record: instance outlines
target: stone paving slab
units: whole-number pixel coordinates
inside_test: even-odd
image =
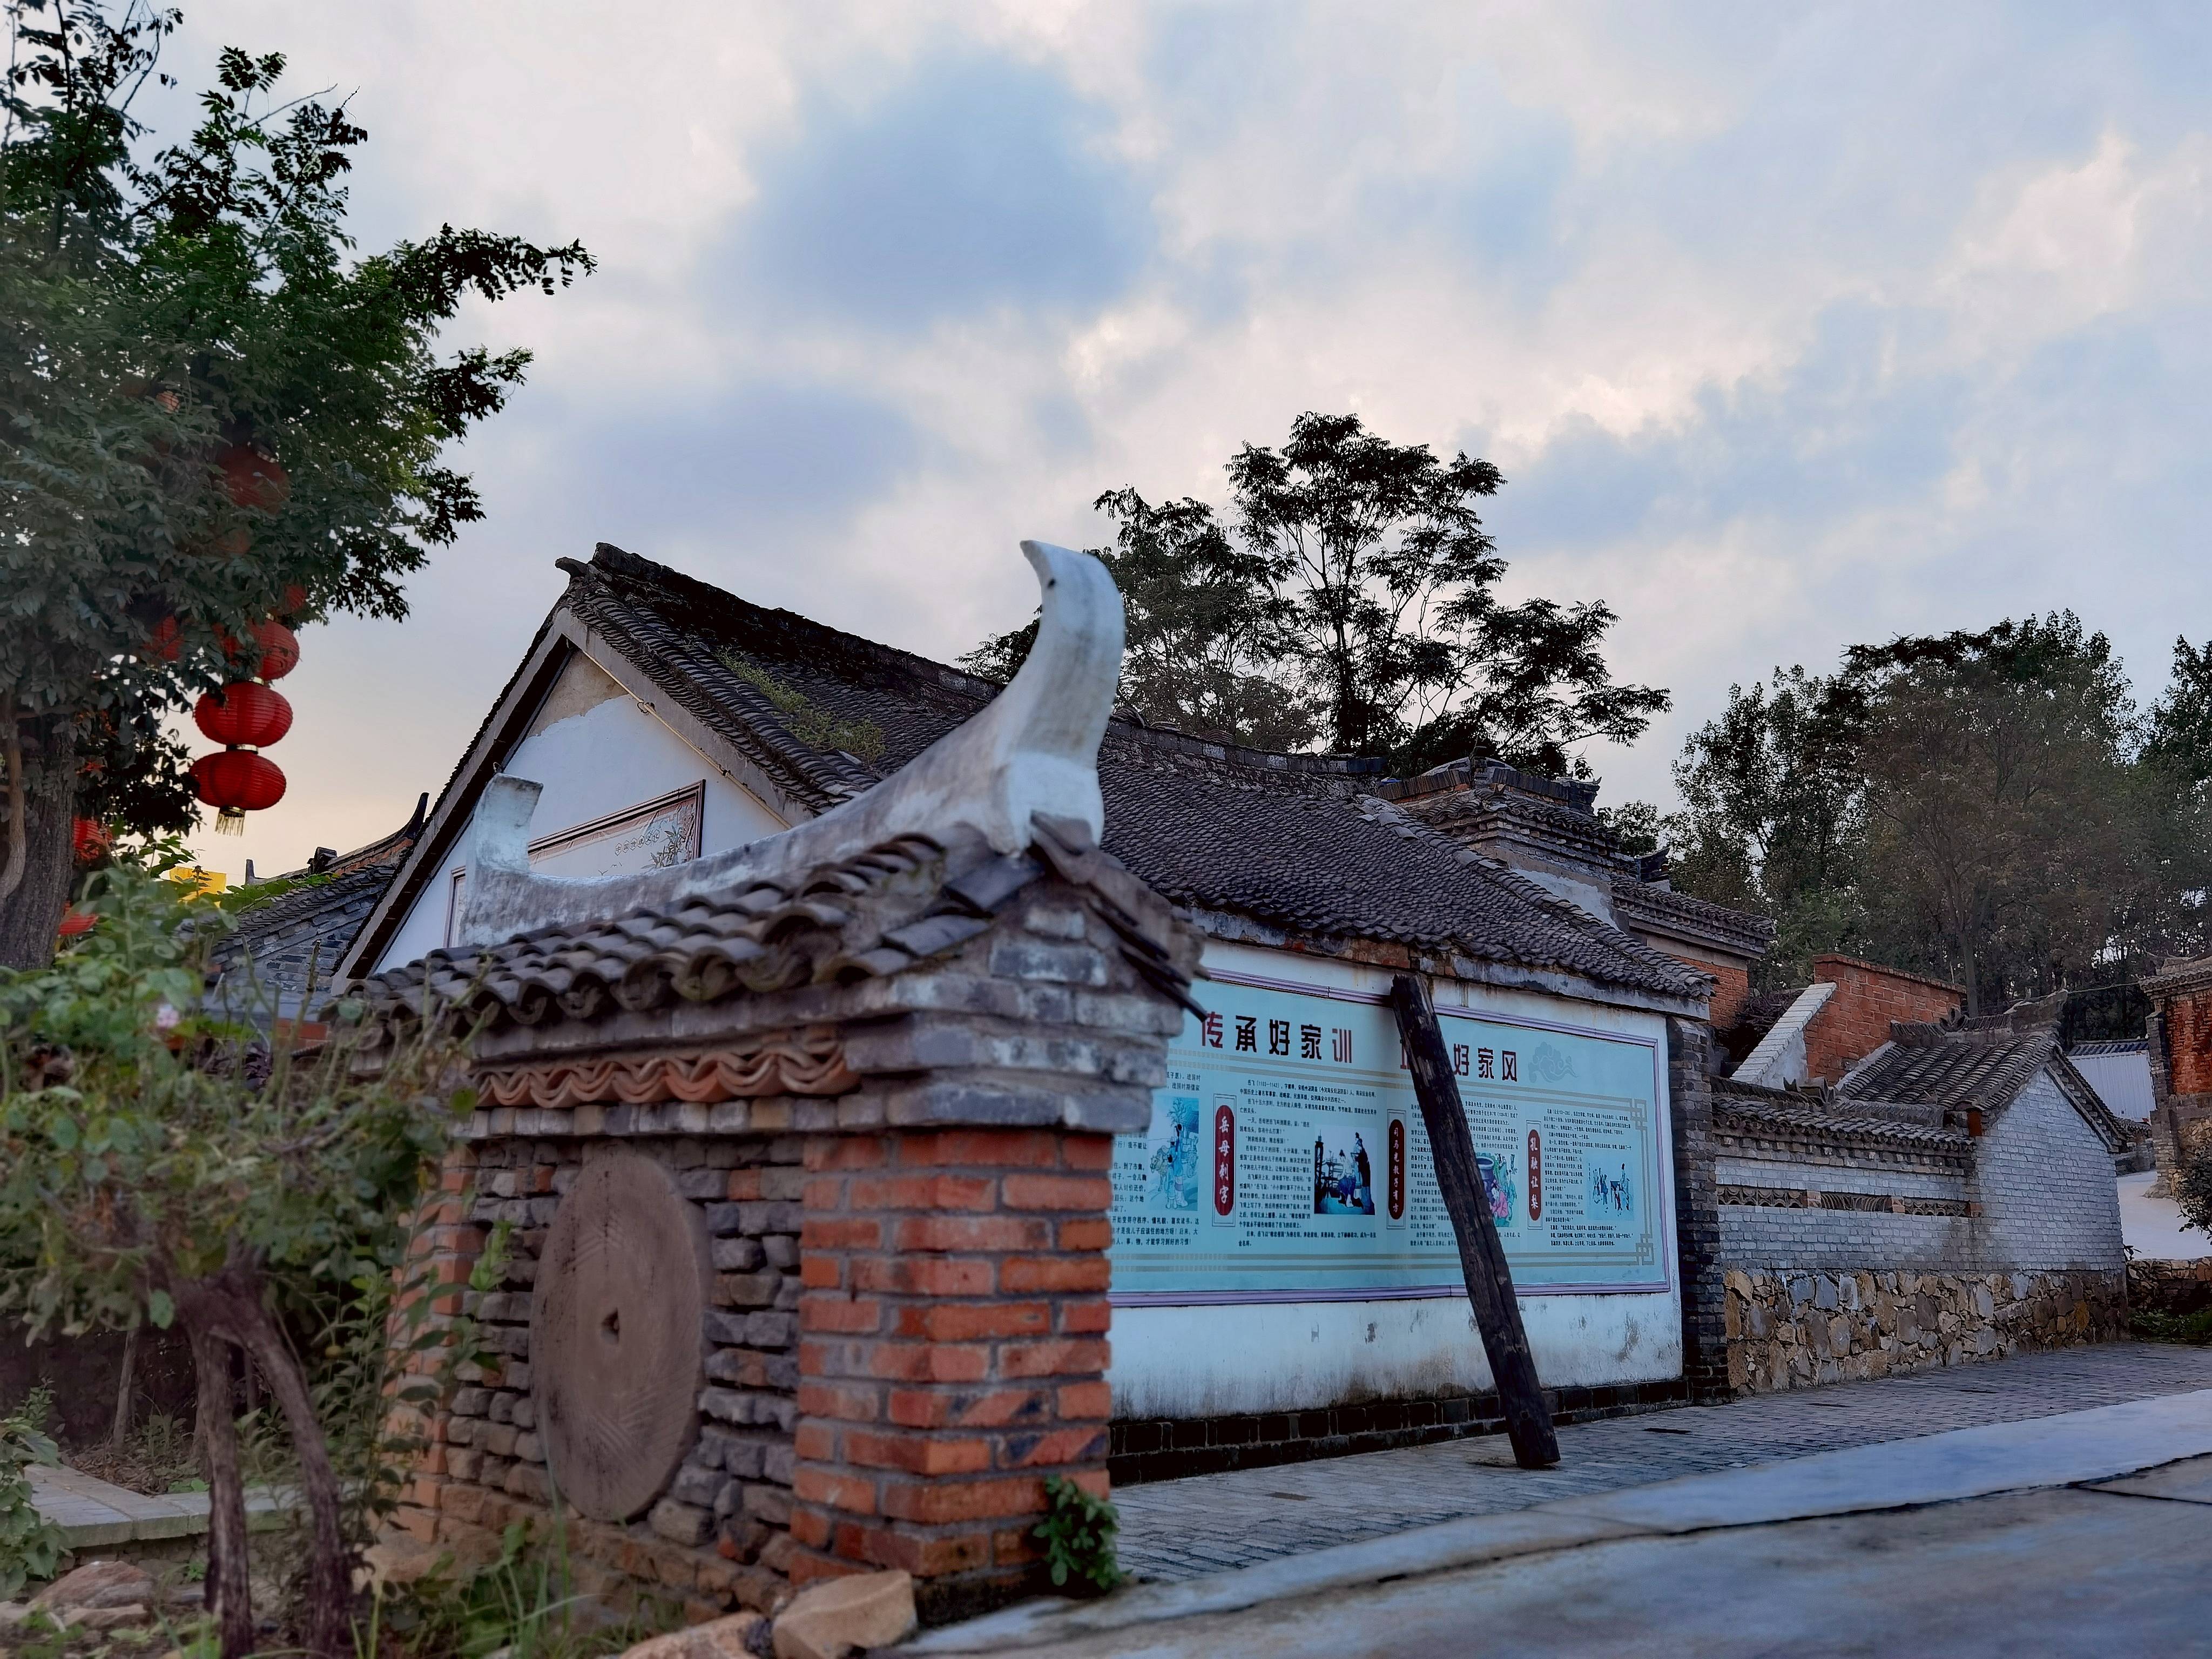
[[[1563,1462],[1552,1470],[1517,1469],[1500,1436],[1123,1487],[1114,1494],[1121,1516],[1120,1560],[1140,1581],[1170,1583],[1468,1516],[1500,1514],[1564,1499],[1838,1449],[2212,1388],[2212,1349],[2119,1342],[1884,1378],[1569,1425],[1559,1431]]]
[[[31,1465],[26,1469],[36,1511],[61,1528],[67,1548],[77,1552],[204,1534],[209,1528],[210,1496],[204,1492],[152,1495],[139,1493],[70,1468]],[[249,1491],[246,1498],[249,1521],[274,1512],[278,1501],[270,1492]]]

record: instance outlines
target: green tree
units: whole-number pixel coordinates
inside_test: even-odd
[[[467,478],[440,463],[444,447],[501,406],[523,376],[529,353],[436,352],[437,334],[471,293],[493,301],[529,287],[550,293],[592,267],[586,251],[447,227],[380,253],[358,257],[345,228],[347,175],[366,135],[341,106],[275,98],[285,59],[226,49],[195,131],[157,149],[132,112],[179,14],[61,0],[14,0],[0,176],[0,766],[5,769],[6,854],[0,860],[0,963],[47,960],[70,879],[70,822],[82,802],[123,830],[157,830],[189,823],[193,808],[179,750],[158,737],[160,719],[252,667],[252,630],[268,617],[404,614],[401,580],[482,509]]]
[[[1145,718],[1261,748],[1300,749],[1319,739],[1340,752],[1387,754],[1401,771],[1478,753],[1549,774],[1588,770],[1571,748],[1594,736],[1628,743],[1670,703],[1664,690],[1613,683],[1601,654],[1615,616],[1601,601],[1565,605],[1540,597],[1509,606],[1494,592],[1506,568],[1476,509],[1504,481],[1492,464],[1461,453],[1447,463],[1420,445],[1398,446],[1368,432],[1356,416],[1300,415],[1280,451],[1247,444],[1229,461],[1230,525],[1193,498],[1152,506],[1133,487],[1106,493],[1095,503],[1116,522],[1116,547],[1097,550],[1121,586],[1129,617],[1123,704]],[[987,676],[1009,677],[1035,637],[1033,626],[987,641],[963,660]]]
[[[232,1353],[241,1350],[268,1383],[289,1433],[311,1533],[305,1646],[319,1659],[349,1655],[357,1509],[364,1471],[357,1458],[335,1462],[321,1401],[352,1394],[356,1415],[390,1406],[380,1388],[346,1389],[309,1374],[284,1316],[306,1311],[310,1332],[358,1327],[381,1352],[386,1321],[346,1317],[346,1310],[389,1308],[382,1291],[406,1257],[410,1223],[425,1179],[471,1098],[451,1085],[453,1049],[428,1038],[404,1048],[373,1079],[355,1075],[343,1043],[302,1060],[281,1042],[272,1054],[203,1005],[212,953],[231,924],[224,908],[189,899],[161,871],[184,860],[180,847],[153,863],[129,857],[94,876],[87,902],[94,925],[42,970],[0,972],[0,1307],[34,1334],[180,1324],[190,1340],[211,1496],[207,1604],[227,1659],[254,1650],[245,1511],[231,1391]]]
[[[1271,750],[1300,750],[1313,742],[1319,726],[1310,702],[1270,674],[1280,653],[1287,604],[1272,592],[1266,561],[1231,540],[1206,504],[1189,499],[1152,505],[1132,488],[1103,494],[1093,504],[1116,525],[1116,545],[1091,550],[1110,570],[1125,603],[1126,644],[1118,700],[1122,708],[1152,724]],[[1035,618],[1020,629],[990,639],[963,659],[963,665],[988,678],[1009,680],[1035,642]]]

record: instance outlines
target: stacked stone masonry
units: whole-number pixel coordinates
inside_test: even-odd
[[[635,1522],[617,1527],[568,1515],[563,1522],[582,1591],[613,1603],[635,1600],[641,1585],[696,1611],[769,1605],[790,1570],[789,1525],[799,1378],[797,1344],[802,1139],[785,1134],[714,1138],[625,1137],[623,1144],[666,1165],[708,1233],[714,1279],[697,1438],[666,1493]],[[466,1201],[455,1208],[466,1223],[449,1240],[467,1267],[500,1224],[507,1227],[503,1279],[493,1291],[462,1293],[453,1309],[473,1318],[486,1362],[466,1376],[429,1432],[434,1443],[399,1522],[413,1534],[471,1559],[495,1552],[500,1532],[515,1521],[548,1528],[553,1497],[530,1374],[530,1297],[546,1231],[591,1143],[564,1139],[498,1139],[455,1152],[446,1172]],[[756,1120],[789,1123],[796,1102],[750,1102]]]
[[[2126,1333],[2126,1285],[2124,1273],[1944,1273],[1894,1270],[1795,1273],[1731,1268],[1726,1274],[1729,1386],[1737,1393],[1770,1392],[2002,1358],[2012,1353],[2116,1340]]]

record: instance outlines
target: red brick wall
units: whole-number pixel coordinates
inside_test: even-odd
[[[2170,1092],[2177,1097],[2212,1093],[2212,989],[2175,996],[2164,1006],[2165,1027],[2170,1066]]]
[[[915,1572],[938,1618],[995,1601],[1033,1577],[1036,1552],[1028,1533],[1044,1504],[1044,1479],[1059,1474],[1103,1496],[1107,1489],[1110,1136],[1065,1131],[957,1129],[819,1137],[809,1143],[801,1264],[799,1414],[791,1531],[799,1547],[790,1569],[794,1581],[889,1566]]]
[[[1889,1040],[1891,1022],[1933,1023],[1965,1006],[1961,988],[1845,957],[1829,955],[1814,958],[1814,981],[1835,983],[1837,990],[1806,1030],[1808,1076],[1828,1082],[1838,1081],[1849,1066]]]
[[[1698,969],[1715,976],[1717,982],[1711,999],[1708,1021],[1716,1030],[1725,1030],[1735,1024],[1738,1012],[1750,989],[1747,968],[1716,963],[1675,952],[1678,959]]]

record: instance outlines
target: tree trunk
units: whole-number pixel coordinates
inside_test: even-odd
[[[25,771],[26,861],[21,880],[12,894],[0,899],[0,967],[41,969],[52,960],[58,927],[68,903],[74,872],[72,827],[76,793],[76,769],[72,726],[65,720],[45,720],[24,722],[21,727]]]
[[[284,1415],[297,1457],[313,1534],[308,1592],[311,1617],[306,1650],[318,1659],[350,1659],[354,1560],[343,1534],[340,1489],[304,1376],[275,1322],[256,1296],[239,1307],[240,1334],[250,1361],[263,1373]]]
[[[222,1659],[246,1659],[256,1647],[249,1579],[250,1569],[243,1489],[230,1373],[230,1345],[208,1324],[186,1316],[195,1368],[197,1433],[203,1452],[210,1498],[208,1568],[203,1602],[216,1625]]]
[[[120,1365],[116,1408],[111,1429],[110,1445],[118,1451],[123,1448],[130,1432],[137,1356],[141,1336],[141,1327],[134,1325],[126,1334]]]

